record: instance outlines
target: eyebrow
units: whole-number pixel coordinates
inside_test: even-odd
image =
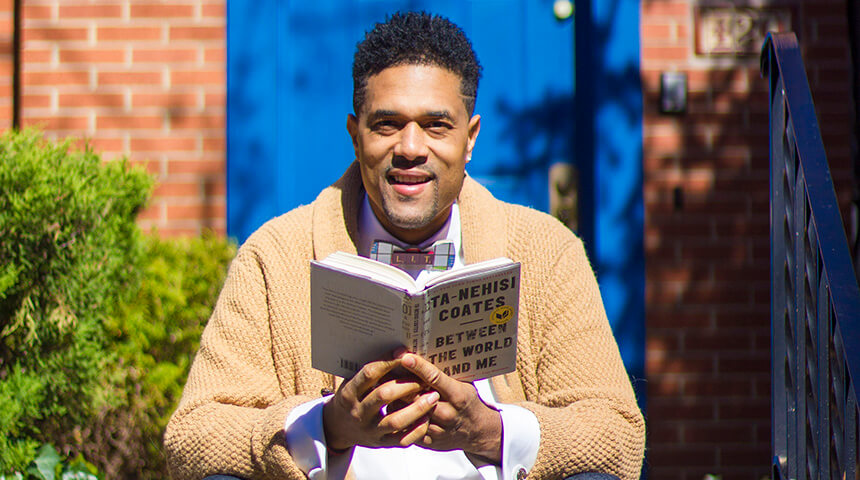
[[[400,116],[399,112],[392,110],[379,109],[372,112],[367,116],[370,121],[380,118]],[[440,110],[438,111],[429,111],[423,114],[424,117],[438,118],[442,118],[453,121],[453,117],[448,110]]]

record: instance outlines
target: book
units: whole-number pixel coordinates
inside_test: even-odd
[[[506,258],[494,259],[430,275],[425,282],[419,283],[399,268],[367,258],[337,251],[320,261],[311,260],[311,313],[312,367],[345,378],[351,377],[364,365],[402,346],[430,361],[448,375],[460,381],[470,381],[510,372],[515,369],[520,275],[520,263]]]

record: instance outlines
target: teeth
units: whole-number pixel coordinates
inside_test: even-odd
[[[423,183],[428,180],[424,177],[404,176],[400,176],[397,175],[393,176],[393,180],[398,183],[413,184]]]

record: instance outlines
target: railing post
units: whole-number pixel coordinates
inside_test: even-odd
[[[769,80],[770,127],[771,269],[772,441],[774,478],[798,479],[857,478],[858,450],[858,405],[855,379],[860,375],[860,290],[857,285],[809,88],[796,38],[793,34],[769,34],[762,51],[762,72]]]

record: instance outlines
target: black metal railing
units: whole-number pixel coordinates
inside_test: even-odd
[[[771,316],[772,440],[774,479],[860,479],[858,385],[860,378],[860,296],[806,75],[795,34],[768,34],[761,57],[762,74],[770,81]]]

